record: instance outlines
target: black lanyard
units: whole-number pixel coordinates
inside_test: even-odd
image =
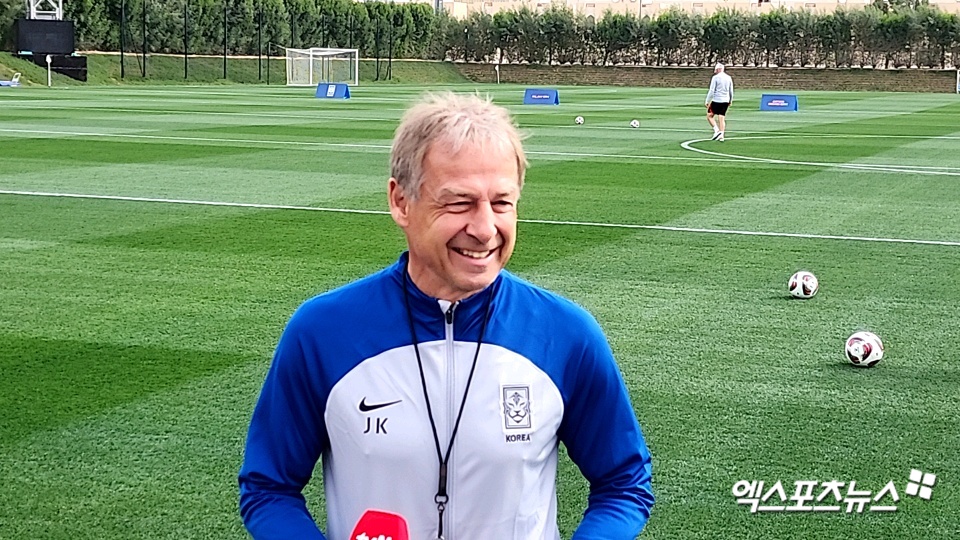
[[[438,434],[427,389],[421,356],[419,350],[412,312],[410,306],[408,288],[408,270],[405,264],[403,283],[404,298],[411,335],[418,364],[422,387],[435,444],[439,465],[439,473],[438,490],[434,498],[438,509],[438,540],[444,540],[443,533],[443,514],[449,498],[447,491],[448,469],[448,463],[454,442],[463,413],[465,404],[477,363],[482,342],[489,317],[493,294],[493,284],[489,286],[485,309],[473,361],[457,416],[445,454],[441,452],[441,448]],[[450,305],[445,316],[449,316],[448,323],[452,323],[452,315],[459,301]]]

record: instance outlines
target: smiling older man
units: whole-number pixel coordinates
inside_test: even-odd
[[[618,367],[598,323],[583,309],[504,270],[516,243],[518,206],[527,163],[516,127],[506,110],[476,96],[445,94],[428,98],[407,111],[395,135],[387,190],[391,215],[406,237],[409,248],[392,267],[306,301],[294,314],[283,333],[251,421],[240,479],[240,506],[244,522],[254,539],[346,539],[371,508],[404,518],[412,539],[558,540],[556,489],[558,446],[562,442],[590,484],[589,502],[574,539],[634,540],[646,524],[652,506],[651,459]],[[318,460],[322,460],[328,532],[324,537],[308,511],[302,493]]]

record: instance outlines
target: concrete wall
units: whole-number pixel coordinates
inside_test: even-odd
[[[956,93],[956,71],[909,69],[896,70],[868,69],[757,68],[727,67],[727,72],[734,78],[735,88],[779,91],[820,90],[932,92]],[[534,85],[614,85],[648,87],[702,88],[706,92],[713,71],[712,67],[695,68],[677,67],[607,66],[579,66],[500,65],[501,82]],[[496,73],[492,64],[457,63],[457,68],[470,80],[480,83],[496,83]]]

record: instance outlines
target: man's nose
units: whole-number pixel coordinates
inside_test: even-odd
[[[495,222],[495,215],[491,203],[487,202],[479,202],[471,215],[466,231],[469,235],[475,238],[480,242],[485,244],[497,234],[497,230]]]

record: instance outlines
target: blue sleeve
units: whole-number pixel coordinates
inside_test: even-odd
[[[582,350],[576,351],[565,376],[566,398],[564,419],[561,425],[560,436],[572,460],[580,469],[590,486],[588,505],[583,518],[572,539],[577,540],[633,540],[646,525],[654,500],[651,484],[651,457],[643,437],[625,385],[605,337],[596,321],[590,318],[587,337]]]
[[[323,412],[323,397],[316,387],[320,377],[315,372],[319,363],[310,341],[303,339],[302,325],[296,313],[281,337],[252,418],[247,438],[243,464],[239,475],[240,493],[240,512],[245,526],[255,540],[284,539],[325,539],[307,509],[302,490],[309,480],[326,442]]]

